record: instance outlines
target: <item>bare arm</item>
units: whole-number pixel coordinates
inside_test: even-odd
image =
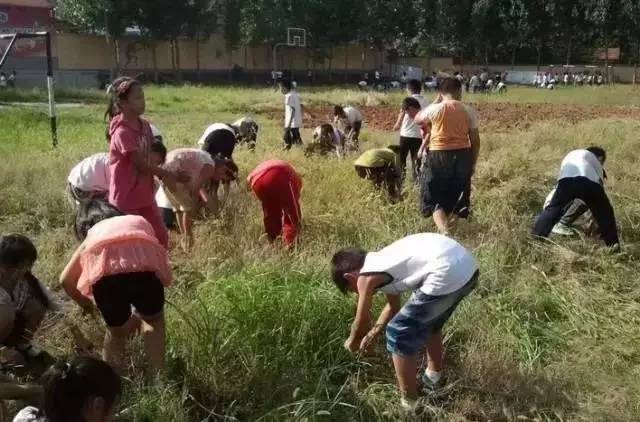
[[[476,166],[479,155],[480,148],[481,142],[479,133],[479,129],[472,129],[469,133],[469,137],[471,145],[472,159],[472,172],[475,173]]]
[[[405,112],[401,110],[401,111],[398,116],[397,120],[393,127],[393,131],[395,131],[399,130],[403,121],[405,116]]]
[[[380,314],[375,324],[363,339],[360,344],[360,351],[365,352],[370,346],[379,336],[394,316],[399,312],[401,305],[400,296],[396,295],[390,295],[386,295],[387,303]]]
[[[93,308],[93,304],[91,300],[87,298],[78,290],[77,285],[79,279],[82,273],[82,268],[80,262],[81,255],[85,247],[83,242],[76,250],[68,263],[60,275],[60,282],[68,296],[73,300],[81,307],[86,310],[89,310]]]
[[[360,276],[357,283],[358,291],[358,301],[356,315],[354,322],[352,326],[350,336],[345,345],[352,352],[358,350],[360,343],[367,333],[371,324],[371,309],[373,296],[377,287],[385,281],[384,275],[373,275],[369,276]]]

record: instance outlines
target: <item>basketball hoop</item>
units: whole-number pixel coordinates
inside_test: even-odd
[[[287,45],[289,46],[302,47],[306,47],[306,30],[301,28],[287,28]]]

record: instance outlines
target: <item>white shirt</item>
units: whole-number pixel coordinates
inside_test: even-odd
[[[166,194],[163,186],[159,186],[156,193],[155,198],[156,203],[159,208],[165,208],[172,209],[173,207]]]
[[[422,138],[421,127],[415,123],[415,122],[409,115],[405,113],[402,123],[400,131],[400,136],[410,138]],[[420,103],[421,109],[425,108],[427,106],[427,102],[421,94],[412,94],[411,97],[415,99]]]
[[[410,290],[419,290],[428,295],[440,296],[448,294],[460,289],[469,282],[478,269],[478,265],[472,254],[465,248],[454,240],[442,235],[434,233],[422,233],[405,237],[377,252],[367,253],[364,265],[360,271],[361,275],[367,274],[384,273],[391,277],[391,281],[377,289],[384,293],[397,295]]]
[[[350,125],[352,125],[357,122],[361,122],[363,121],[363,117],[360,111],[352,106],[348,106],[343,108],[344,112],[345,112],[346,118]]]
[[[196,144],[200,145],[204,145],[207,138],[214,132],[220,130],[225,130],[229,131],[235,135],[235,131],[229,125],[222,123],[215,123],[207,127],[205,131]]]
[[[594,154],[587,150],[582,149],[580,150],[575,150],[566,155],[561,164],[558,180],[566,178],[581,177],[585,177],[596,183],[601,184],[603,179],[603,166]]]
[[[294,91],[290,91],[285,97],[284,104],[285,102],[285,120],[284,124],[285,128],[302,128],[302,110],[300,97],[298,93]],[[294,113],[293,120],[291,114],[293,109]]]
[[[108,192],[110,180],[109,161],[109,153],[97,153],[83,160],[72,169],[67,179],[70,184],[76,188],[86,192]]]

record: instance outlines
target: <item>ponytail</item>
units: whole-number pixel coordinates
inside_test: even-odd
[[[108,104],[104,116],[104,120],[106,124],[106,138],[108,142],[110,141],[109,124],[114,117],[121,113],[118,106],[120,100],[127,98],[132,87],[140,84],[140,82],[133,78],[124,76],[116,79],[107,87]]]

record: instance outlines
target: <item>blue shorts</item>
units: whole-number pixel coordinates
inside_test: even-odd
[[[410,356],[418,354],[432,335],[439,332],[450,317],[462,299],[466,297],[476,286],[479,272],[476,272],[469,282],[458,290],[444,296],[432,296],[416,290],[409,300],[389,323],[386,329],[387,349],[390,353],[401,356]]]

